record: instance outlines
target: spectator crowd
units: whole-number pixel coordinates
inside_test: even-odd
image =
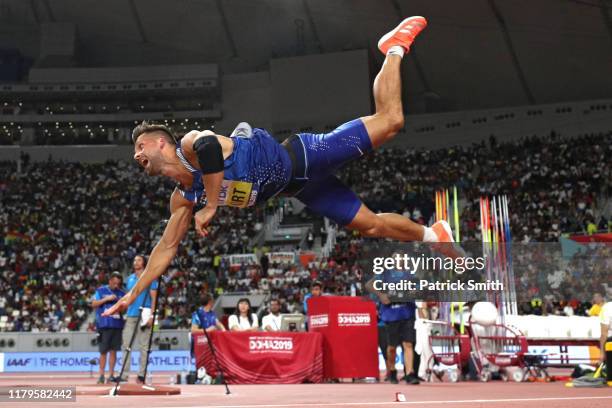
[[[93,291],[115,271],[128,272],[136,254],[148,253],[158,232],[160,220],[168,217],[168,197],[174,185],[158,178],[143,177],[135,165],[123,162],[96,164],[53,162],[22,163],[20,173],[14,161],[0,163],[0,317],[0,331],[61,331],[87,329]],[[528,138],[519,142],[499,143],[495,140],[471,146],[431,150],[383,149],[351,164],[341,171],[341,177],[373,210],[399,212],[423,224],[428,223],[433,213],[433,197],[435,189],[456,185],[460,191],[462,240],[480,240],[478,198],[486,194],[508,194],[512,226],[515,242],[557,241],[563,232],[583,233],[610,228],[610,221],[599,212],[612,193],[612,133],[565,139],[553,134],[546,138]],[[222,207],[214,220],[207,240],[198,239],[192,229],[179,249],[180,264],[173,264],[168,272],[160,302],[160,324],[164,327],[190,327],[193,308],[203,290],[217,294],[229,292],[269,293],[280,301],[282,313],[302,311],[304,298],[314,280],[321,281],[329,294],[363,294],[362,272],[358,263],[363,240],[357,233],[339,229],[335,246],[329,257],[310,262],[308,266],[292,264],[248,265],[232,268],[224,254],[262,252],[253,246],[254,239],[264,226],[264,208],[242,210]],[[562,277],[561,283],[587,275],[588,261],[567,266],[571,272]]]

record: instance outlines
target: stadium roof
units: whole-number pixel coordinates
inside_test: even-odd
[[[441,105],[441,110],[467,109],[612,97],[612,0],[408,0],[104,0],[3,0],[0,4],[0,48],[16,47],[36,59],[41,25],[48,22],[75,23],[78,35],[77,63],[82,66],[104,66],[216,62],[221,64],[223,72],[244,72],[267,69],[270,58],[361,48],[369,48],[376,64],[382,61],[376,50],[377,39],[404,16],[425,15],[431,24],[418,41],[405,74],[409,96],[424,95]]]

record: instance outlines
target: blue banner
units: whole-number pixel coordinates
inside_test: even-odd
[[[4,363],[0,370],[6,372],[57,372],[80,371],[89,371],[92,365],[94,370],[98,370],[99,352],[57,352],[17,353],[4,353]],[[155,351],[150,355],[148,370],[153,371],[180,371],[193,369],[195,365],[188,350],[178,351]],[[137,371],[139,366],[139,352],[132,352],[130,358],[130,371]],[[122,363],[121,352],[117,352],[116,370],[120,370]],[[90,364],[91,360],[95,360],[95,364]]]

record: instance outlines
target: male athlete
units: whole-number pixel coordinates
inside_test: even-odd
[[[452,242],[452,234],[448,223],[441,221],[428,228],[398,214],[387,213],[376,214],[366,207],[354,193],[332,174],[336,169],[391,140],[404,125],[401,91],[400,67],[403,56],[409,49],[415,38],[428,25],[424,17],[409,17],[380,39],[377,47],[387,56],[381,70],[374,81],[373,90],[376,110],[375,114],[348,122],[328,134],[301,134],[290,137],[280,145],[264,129],[254,129],[250,138],[218,136],[211,131],[190,131],[177,143],[172,131],[165,126],[143,122],[134,129],[132,137],[135,145],[135,158],[148,175],[164,175],[181,183],[172,194],[170,202],[171,215],[162,237],[151,253],[146,269],[133,289],[106,313],[111,314],[122,310],[135,300],[138,294],[166,270],[194,217],[196,230],[202,237],[208,234],[207,228],[214,216],[219,205],[246,207],[263,202],[280,193],[297,198],[315,212],[368,237],[381,237],[404,241]],[[195,206],[203,201],[205,206],[193,215]]]

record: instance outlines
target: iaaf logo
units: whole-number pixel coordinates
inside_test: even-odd
[[[369,326],[371,321],[370,314],[368,313],[338,313],[338,326]]]
[[[13,359],[8,359],[7,364],[7,366],[20,366],[25,367],[23,366],[28,366],[31,360],[30,358],[11,358]]]
[[[200,336],[198,337],[197,338],[197,343],[198,345],[202,344],[206,344],[208,343],[207,338],[206,336]]]
[[[249,353],[262,353],[266,352],[279,353],[291,353],[293,350],[293,339],[290,337],[278,337],[258,336],[249,337]]]
[[[321,314],[319,315],[313,315],[309,317],[309,323],[311,328],[322,327],[328,326],[329,320],[328,314]]]

